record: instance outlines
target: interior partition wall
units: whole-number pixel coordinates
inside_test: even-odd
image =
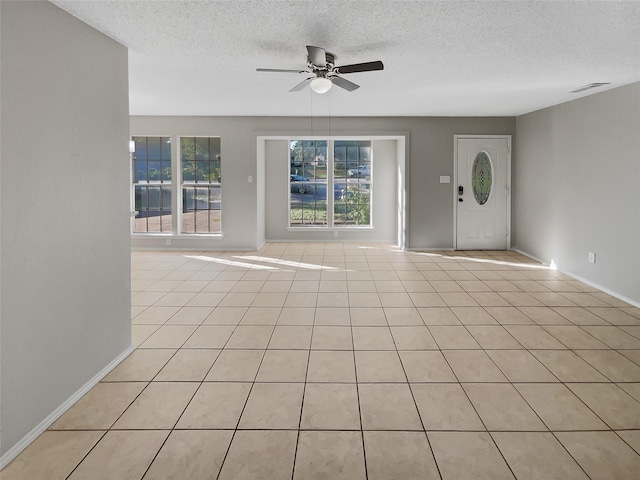
[[[2,219],[0,271],[1,294],[0,383],[1,467],[14,457],[132,350],[130,301],[129,164],[129,121],[127,48],[46,1],[1,1],[1,173],[1,213]]]

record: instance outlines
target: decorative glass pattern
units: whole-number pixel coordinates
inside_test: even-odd
[[[479,205],[484,205],[487,201],[490,195],[492,184],[492,171],[490,159],[485,152],[479,152],[475,158],[472,167],[472,173],[471,184],[474,196]]]

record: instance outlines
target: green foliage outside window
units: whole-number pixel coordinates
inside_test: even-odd
[[[198,137],[181,137],[181,157],[183,182],[221,183],[221,169],[220,138]]]

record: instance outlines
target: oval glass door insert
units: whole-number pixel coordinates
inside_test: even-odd
[[[492,184],[492,171],[490,159],[485,152],[479,152],[475,158],[472,167],[471,184],[474,196],[479,205],[484,205],[487,201],[490,195]]]

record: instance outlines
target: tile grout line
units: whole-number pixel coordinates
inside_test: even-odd
[[[308,376],[310,360],[311,348],[312,344],[315,325],[315,309],[314,311],[314,323],[312,324],[311,335],[309,342],[309,347],[307,357],[307,364],[305,374],[305,378],[303,386],[302,398],[299,417],[298,426],[296,434],[296,443],[294,451],[293,462],[291,474],[291,480],[293,480],[295,475],[295,469],[300,439],[301,427],[302,419],[304,408],[304,401],[306,393],[307,380]],[[316,304],[317,306],[317,299]]]
[[[362,416],[362,412],[359,388],[358,376],[358,372],[355,353],[355,342],[353,332],[353,323],[350,314],[350,327],[352,346],[352,350],[351,350],[353,361],[353,365],[355,380],[356,392],[360,425],[360,434],[362,445],[365,476],[365,480],[368,480],[368,475],[367,452],[364,437],[364,428]],[[369,263],[367,258],[367,264],[369,269]],[[379,299],[379,294],[377,293]],[[348,283],[347,288],[348,290]]]
[[[426,428],[416,401],[414,392],[411,386],[406,370],[396,343],[394,337],[394,344],[396,348],[396,353],[407,382],[408,387],[419,419],[428,445],[431,453],[431,457],[437,470],[439,476],[441,480],[443,478],[440,466],[437,461],[431,442],[428,437]],[[392,336],[393,339],[393,333]]]

